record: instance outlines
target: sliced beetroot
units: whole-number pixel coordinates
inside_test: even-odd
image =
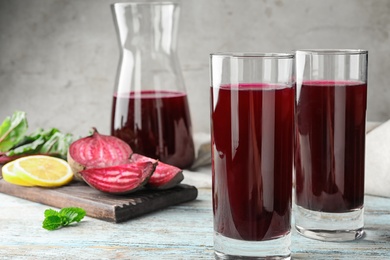
[[[131,163],[101,168],[91,168],[81,171],[80,174],[86,183],[87,183],[92,187],[103,192],[115,194],[125,194],[133,192],[144,186],[145,184],[153,173],[157,164],[149,161],[143,161],[141,162],[133,162]]]
[[[157,189],[168,189],[173,187],[180,183],[184,178],[182,170],[180,168],[170,165],[161,162],[156,160],[139,154],[133,153],[131,157],[130,161],[135,162],[158,162],[155,171],[149,179],[146,185],[148,188]]]
[[[70,145],[67,158],[69,163],[77,178],[77,174],[82,171],[89,168],[96,168],[124,164],[128,161],[132,153],[132,149],[128,144],[117,137],[99,134],[95,127],[93,130],[93,135],[79,139],[75,141]]]

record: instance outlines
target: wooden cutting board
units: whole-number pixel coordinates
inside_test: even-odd
[[[120,223],[142,215],[174,205],[196,199],[198,192],[196,188],[192,186],[181,184],[171,189],[165,190],[140,190],[128,195],[116,195],[106,194],[96,190],[81,182],[76,182],[66,186],[55,188],[24,187],[11,184],[3,180],[0,174],[0,192],[10,195],[58,208],[69,207],[81,207],[85,209],[88,216],[111,222]]]

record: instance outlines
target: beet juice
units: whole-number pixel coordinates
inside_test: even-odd
[[[192,130],[189,109],[186,94],[181,92],[167,91],[146,91],[132,92],[126,94],[114,95],[113,104],[112,115],[111,134],[127,142],[135,152],[181,168],[185,168],[190,166],[194,159],[194,146],[192,136]]]
[[[291,87],[259,84],[243,84],[232,87],[227,85],[211,89],[212,119],[213,196],[214,230],[220,234],[233,239],[252,241],[258,241],[267,240],[284,236],[290,231],[290,225],[292,185],[294,109],[294,93],[295,89]]]
[[[337,213],[347,212],[363,207],[364,191],[364,173],[365,123],[367,83],[344,81],[307,81],[302,84],[298,98],[297,106],[296,157],[296,201],[297,205],[310,210]]]

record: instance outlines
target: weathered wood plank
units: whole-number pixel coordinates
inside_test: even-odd
[[[13,197],[0,193],[0,253],[1,259],[97,259],[213,259],[213,227],[210,189],[199,189],[198,198],[193,201],[170,207],[160,211],[142,216],[120,224],[115,224],[88,217],[77,225],[59,230],[53,231],[45,231],[41,226],[44,211],[48,206]],[[304,238],[293,231],[292,244],[293,259],[390,259],[390,199],[370,196],[366,196],[366,206],[365,219],[367,236],[357,242],[339,243],[323,242]]]

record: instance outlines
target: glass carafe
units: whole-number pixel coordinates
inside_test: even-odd
[[[172,2],[128,2],[126,3],[116,3],[111,6],[120,46],[120,58],[113,100],[111,127],[111,134],[120,138],[128,143],[135,152],[181,168],[188,168],[194,160],[194,146],[192,136],[192,128],[190,114],[185,86],[176,51],[176,47],[179,12],[179,4]]]

